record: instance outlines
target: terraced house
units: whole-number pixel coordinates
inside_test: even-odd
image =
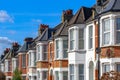
[[[18,67],[22,72],[22,79],[25,80],[99,80],[99,79],[103,74],[103,73],[111,71],[120,71],[120,4],[120,0],[96,0],[96,4],[89,8],[90,7],[81,7],[74,15],[72,10],[71,9],[63,11],[61,17],[61,22],[57,25],[52,28],[47,25],[43,24],[40,25],[38,31],[38,36],[35,38],[25,38],[25,40],[24,45],[19,48],[18,44],[14,43],[12,48],[8,49],[8,48],[5,50],[3,55],[1,55],[1,59],[0,68],[6,75],[6,80],[11,80],[12,78],[13,71],[17,66],[16,64],[18,63]],[[15,51],[13,50],[15,47]]]

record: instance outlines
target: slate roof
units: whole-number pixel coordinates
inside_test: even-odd
[[[69,22],[68,25],[77,24],[83,24],[92,14],[92,8],[83,7],[82,6],[72,18]]]
[[[68,31],[67,26],[68,22],[66,21],[62,23],[61,24],[59,27],[55,32],[54,37],[65,36],[69,35],[67,33]]]
[[[112,12],[116,11],[114,12],[119,11],[120,11],[120,0],[109,0],[108,4],[106,6],[102,12],[103,13],[110,11],[114,11]]]
[[[20,46],[22,47],[17,51],[18,53],[21,52],[27,52],[29,47],[29,45],[33,42],[26,42],[22,45],[24,46]]]
[[[38,37],[35,41],[35,42],[40,41],[46,41],[50,39],[52,35],[52,33],[54,30],[55,29],[47,28],[46,28],[42,34],[43,35],[38,36]]]

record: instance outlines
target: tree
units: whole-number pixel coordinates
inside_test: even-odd
[[[5,80],[6,78],[5,74],[4,73],[0,71],[0,80]]]
[[[13,73],[13,77],[12,80],[22,80],[21,75],[22,74],[20,70],[19,71],[17,67]]]
[[[103,74],[101,78],[101,80],[120,80],[120,72],[112,71],[104,73]]]

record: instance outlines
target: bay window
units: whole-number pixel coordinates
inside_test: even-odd
[[[89,26],[89,40],[88,38],[89,44],[89,49],[93,48],[93,26]]]
[[[116,43],[119,44],[120,44],[120,18],[117,18],[116,21]]]
[[[84,29],[79,29],[79,49],[84,49]]]
[[[73,50],[75,45],[74,33],[74,29],[70,29],[70,50]]]
[[[68,40],[65,38],[60,38],[56,39],[55,43],[56,41],[56,47],[55,51],[56,49],[55,53],[56,51],[55,58],[57,59],[61,59],[69,57],[68,56],[67,50],[68,48]]]
[[[103,45],[108,45],[110,42],[110,19],[108,18],[104,19],[103,20]]]

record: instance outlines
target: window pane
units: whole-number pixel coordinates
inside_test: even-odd
[[[120,72],[120,64],[116,64],[117,71]]]
[[[120,30],[120,18],[117,18],[116,23],[117,21],[117,28],[115,29]]]
[[[74,30],[72,28],[70,31],[70,50],[73,50],[74,48]]]
[[[117,31],[116,39],[116,43],[120,43],[120,31]]]
[[[93,26],[90,26],[89,29],[89,48],[90,50],[93,46]]]
[[[26,67],[26,55],[24,53],[22,56],[22,67]]]
[[[47,60],[47,45],[43,45],[43,49],[42,60]]]
[[[56,80],[59,80],[59,73],[60,72],[56,71]]]
[[[84,80],[84,64],[79,64],[79,80]]]
[[[109,64],[105,64],[103,70],[104,68],[104,73],[107,72],[111,71],[110,70],[110,65]]]
[[[72,64],[70,64],[70,80],[74,80],[74,65]]]
[[[59,40],[56,40],[56,58],[59,58]]]
[[[84,29],[79,29],[79,49],[84,49]]]
[[[63,71],[63,80],[68,80],[68,72],[66,71],[67,72]]]
[[[63,58],[67,58],[68,56],[67,52],[68,46],[68,40],[63,40],[63,51],[64,49],[63,54]]]
[[[43,79],[41,80],[47,80],[47,71],[43,71]]]
[[[104,36],[104,44],[109,44],[110,40],[110,33],[105,33]]]
[[[110,29],[110,19],[104,19],[103,22],[104,27],[104,31],[109,31]]]

